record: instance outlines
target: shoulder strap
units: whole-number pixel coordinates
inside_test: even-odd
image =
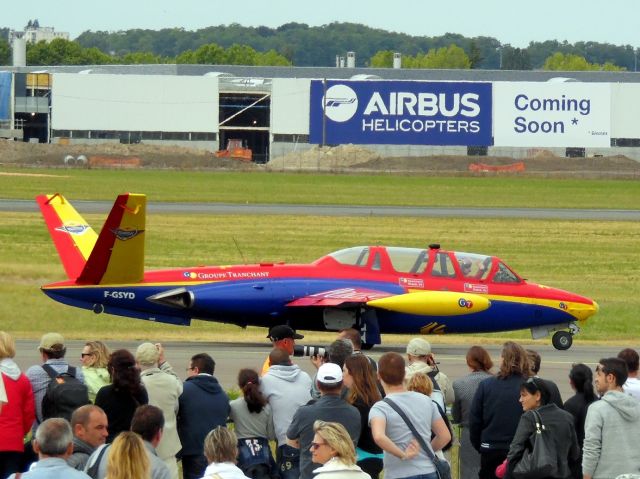
[[[48,364],[44,364],[43,363],[42,368],[48,375],[51,379],[55,379],[58,375],[58,373],[53,367]]]
[[[67,374],[68,374],[75,378],[76,376],[76,368],[73,366],[68,365],[67,370]]]
[[[98,454],[98,455],[93,463],[86,471],[87,476],[88,474],[92,479],[97,479],[100,465],[103,457],[110,445],[105,443],[102,447]]]
[[[403,420],[412,432],[414,436],[421,446],[425,451],[431,460],[433,460],[435,456],[432,450],[426,443],[424,439],[420,433],[416,429],[412,422],[408,418],[404,412],[397,404],[387,397],[382,400],[390,405]]]
[[[544,429],[544,424],[543,424],[541,416],[538,411],[534,410],[531,410],[534,416],[535,426],[536,424],[536,430],[539,432]]]

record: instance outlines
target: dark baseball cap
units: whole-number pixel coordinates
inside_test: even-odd
[[[267,337],[273,341],[276,341],[288,338],[291,338],[295,340],[302,339],[304,338],[304,336],[295,332],[292,328],[286,325],[278,325],[271,328]]]

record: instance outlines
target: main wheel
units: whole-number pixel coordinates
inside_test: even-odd
[[[570,348],[573,341],[572,336],[569,332],[563,331],[556,331],[552,337],[552,343],[554,347],[558,350],[566,350]]]

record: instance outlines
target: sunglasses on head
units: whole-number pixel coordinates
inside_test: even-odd
[[[536,390],[540,389],[539,388],[539,382],[538,384],[539,378],[536,376],[532,377],[529,377],[525,382],[525,384],[529,385],[529,384],[533,385]]]

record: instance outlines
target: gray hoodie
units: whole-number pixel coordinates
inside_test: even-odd
[[[296,411],[300,406],[305,404],[311,399],[310,390],[312,382],[310,376],[297,365],[275,365],[270,367],[268,371],[261,379],[261,388],[272,409],[274,428],[279,447],[287,443],[286,432]]]
[[[592,476],[594,479],[615,477],[619,475],[631,473],[640,474],[640,468],[640,415],[640,401],[619,391],[608,391],[600,400],[591,404],[588,409],[585,424],[585,437],[583,449],[583,474]]]

